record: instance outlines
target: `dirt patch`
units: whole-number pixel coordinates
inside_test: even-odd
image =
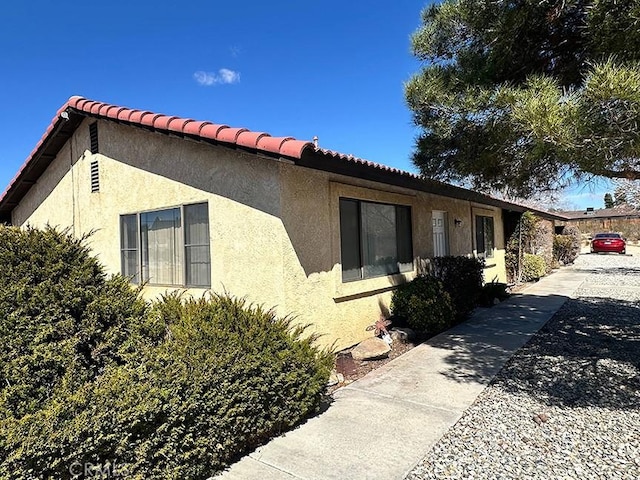
[[[341,351],[336,354],[336,371],[343,376],[344,380],[336,385],[329,387],[328,393],[331,393],[340,388],[349,384],[362,377],[368,373],[384,365],[394,359],[407,352],[419,344],[418,340],[410,343],[394,342],[387,358],[376,360],[370,360],[360,361],[354,360],[351,356],[352,347]]]

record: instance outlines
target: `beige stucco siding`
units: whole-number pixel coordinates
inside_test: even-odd
[[[504,281],[504,245],[501,210],[464,201],[296,166],[290,162],[147,131],[106,121],[98,121],[100,154],[90,154],[88,126],[95,120],[87,119],[14,211],[13,224],[41,226],[48,224],[69,228],[78,236],[93,231],[89,243],[109,272],[120,273],[120,215],[207,201],[209,208],[212,291],[225,291],[277,310],[280,315],[291,314],[323,336],[321,342],[343,349],[370,335],[365,328],[387,312],[394,286],[415,277],[419,260],[433,256],[432,211],[447,211],[449,248],[452,255],[468,255],[474,252],[474,214],[494,216],[496,252],[484,278]],[[343,283],[340,260],[339,201],[340,197],[411,206],[414,270],[407,273]],[[99,161],[100,192],[92,193],[90,186],[90,164]],[[145,295],[152,297],[167,290],[167,286],[146,286]],[[201,296],[205,290],[192,288],[189,293]]]
[[[252,301],[270,306],[284,304],[282,285],[282,242],[285,234],[279,215],[278,165],[274,161],[217,147],[203,145],[108,122],[99,122],[100,155],[92,155],[76,137],[88,136],[88,122],[85,122],[13,213],[13,224],[40,226],[47,224],[71,228],[77,236],[93,231],[89,243],[110,273],[120,273],[120,215],[177,206],[197,202],[208,202],[210,229],[212,289],[218,291],[226,290],[238,296],[246,296]],[[90,193],[90,162],[95,159],[99,161],[100,193]],[[151,297],[166,291],[165,286],[149,286],[145,293]],[[191,293],[201,295],[205,290],[193,289]],[[69,157],[76,159],[71,170]]]
[[[417,272],[417,261],[433,256],[432,210],[446,211],[448,218],[448,236],[451,255],[468,255],[475,251],[473,232],[474,215],[480,214],[494,217],[496,230],[494,258],[487,262],[484,279],[505,281],[504,268],[504,245],[501,209],[484,206],[479,209],[468,202],[334,174],[281,164],[282,218],[290,242],[284,242],[285,297],[287,309],[304,320],[312,321],[317,332],[327,334],[327,340],[335,341],[339,349],[371,335],[365,329],[388,311],[394,286],[413,278]],[[413,272],[343,283],[340,258],[339,201],[340,197],[410,206],[412,214],[413,252],[416,259]]]

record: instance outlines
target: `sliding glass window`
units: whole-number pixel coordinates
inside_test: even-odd
[[[411,220],[411,209],[407,206],[395,205],[340,198],[340,223],[342,278],[344,282],[387,275],[413,270],[413,262]]]
[[[133,283],[145,282],[151,285],[161,285],[207,287],[211,285],[208,204],[202,203],[121,216],[121,262],[123,275],[130,277]]]

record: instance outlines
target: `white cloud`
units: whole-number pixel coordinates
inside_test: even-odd
[[[240,73],[226,68],[222,68],[215,72],[196,71],[193,75],[195,81],[202,86],[210,86],[222,84],[232,84],[240,82]]]
[[[219,78],[221,79],[221,83],[229,84],[238,83],[240,80],[240,73],[229,69],[223,68],[219,70]]]

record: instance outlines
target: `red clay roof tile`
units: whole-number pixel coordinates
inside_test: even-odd
[[[120,120],[129,121],[130,117],[132,113],[132,110],[125,108],[118,112],[117,120]]]
[[[171,131],[223,143],[240,145],[245,147],[278,155],[300,159],[304,149],[314,149],[313,142],[297,140],[290,137],[272,137],[265,133],[250,131],[244,128],[235,128],[225,125],[170,116],[90,100],[80,96],[72,96],[66,103],[61,106],[45,132],[0,198],[0,208],[8,195],[19,183],[32,163],[36,161],[40,151],[61,121],[61,114],[65,111],[76,111],[80,113],[89,114],[95,117],[124,122],[134,125],[145,126],[164,131]]]
[[[214,124],[208,123],[202,127],[199,133],[200,137],[209,139],[216,140],[221,130],[229,128],[229,127],[225,125],[220,125]]]
[[[268,134],[262,132],[244,131],[238,135],[236,140],[236,144],[246,147],[256,149],[258,140]]]
[[[258,150],[264,150],[273,153],[280,153],[280,149],[284,143],[289,140],[293,140],[293,137],[278,137],[264,136],[258,140],[256,145]]]
[[[173,117],[173,119],[168,122],[167,126],[168,130],[180,133],[184,133],[184,126],[188,123],[192,122],[194,120],[177,117]]]
[[[123,112],[127,112],[125,116],[122,119],[132,123],[141,123],[141,120],[144,115],[153,115],[152,112],[139,110],[133,110],[126,108],[124,108]]]
[[[119,113],[124,108],[111,105],[104,113],[105,116],[109,118],[116,119]]]
[[[290,137],[271,137],[268,133],[250,131],[244,128],[235,128],[220,124],[215,124],[205,121],[199,121],[145,111],[132,109],[86,99],[79,96],[73,96],[63,105],[58,113],[70,107],[70,108],[96,116],[154,128],[160,130],[167,130],[226,143],[235,144],[254,149],[277,154],[299,158],[304,149],[313,147],[312,142],[296,140]]]
[[[201,132],[204,127],[212,123],[204,121],[199,121],[191,120],[183,126],[183,133],[189,135],[201,135]]]
[[[155,120],[153,124],[153,127],[157,129],[164,130],[168,130],[168,126],[171,121],[177,119],[178,117],[169,116],[165,115],[159,115]]]
[[[243,128],[226,127],[228,128],[221,129],[218,133],[216,140],[224,142],[231,143],[235,144],[240,133],[248,131],[247,129]]]
[[[297,158],[301,157],[303,151],[308,147],[313,147],[313,144],[310,142],[292,139],[284,142],[280,148],[280,155],[287,156]]]
[[[146,113],[143,113],[140,119],[139,123],[146,126],[153,127],[157,118],[158,118],[162,115],[149,112],[144,112]]]

